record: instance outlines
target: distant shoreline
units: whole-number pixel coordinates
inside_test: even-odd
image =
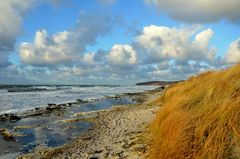
[[[151,81],[136,83],[136,85],[140,86],[141,85],[145,86],[149,85],[153,85],[162,86],[173,84],[177,83],[182,82],[182,80],[180,81]]]

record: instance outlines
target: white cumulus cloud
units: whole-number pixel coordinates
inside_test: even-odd
[[[107,57],[111,65],[121,68],[128,68],[136,64],[137,62],[137,54],[135,50],[129,45],[121,45],[115,44],[110,51],[108,56]]]
[[[150,62],[160,62],[166,60],[189,61],[189,60],[202,61],[211,61],[215,56],[215,52],[213,48],[208,48],[209,41],[213,35],[213,31],[210,29],[205,30],[197,34],[198,29],[194,28],[171,28],[163,26],[152,25],[144,27],[142,34],[137,37],[137,44],[138,50],[142,52],[143,56],[145,56],[146,60]],[[192,40],[193,37],[196,40]]]
[[[226,58],[226,63],[231,64],[235,64],[240,63],[240,39],[239,39],[235,41],[234,41],[231,43],[225,58]]]
[[[201,46],[202,47],[207,47],[209,43],[209,40],[213,37],[214,33],[212,30],[213,29],[207,29],[205,30],[200,33],[196,35],[195,42]]]
[[[19,54],[23,63],[28,64],[35,66],[45,66],[66,64],[81,61],[81,59],[85,60],[90,60],[92,55],[83,56],[86,51],[86,47],[95,44],[98,37],[102,36],[111,31],[112,23],[112,18],[106,15],[91,14],[83,12],[81,12],[78,22],[75,28],[71,29],[61,32],[59,32],[53,35],[48,35],[47,31],[43,29],[44,30],[37,30],[34,41],[32,43],[28,42],[21,43]],[[92,61],[89,63],[92,64]]]

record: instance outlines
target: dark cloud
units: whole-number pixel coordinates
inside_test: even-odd
[[[24,16],[26,12],[31,6],[33,1],[31,0],[18,1],[12,0],[8,0],[6,1],[0,1],[0,65],[1,67],[5,67],[9,65],[10,63],[8,59],[8,56],[11,51],[14,51],[16,39],[17,37],[21,32],[21,26],[23,19]]]
[[[4,68],[10,65],[11,64],[8,60],[8,56],[7,56],[6,52],[1,52],[0,50],[0,68]]]
[[[238,42],[238,48],[240,51],[240,40],[238,40],[237,44]]]
[[[171,17],[177,20],[193,23],[205,23],[216,22],[222,20],[226,20],[230,22],[236,23],[240,23],[240,9],[239,11],[240,1],[238,0],[207,0],[209,1],[203,0],[180,0],[182,1],[176,0],[144,0],[148,3],[152,4],[157,5],[158,8],[160,12],[165,12]]]
[[[155,45],[159,46],[163,45],[163,41],[162,41],[161,37],[157,36],[153,36],[151,39],[154,43],[155,41]]]

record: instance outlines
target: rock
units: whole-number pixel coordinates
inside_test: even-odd
[[[29,129],[31,129],[38,126],[28,125],[24,125],[22,126],[14,126],[13,129],[16,130]]]
[[[69,105],[66,103],[57,105],[59,107],[67,107]]]
[[[22,117],[20,117],[15,114],[2,114],[4,115],[0,115],[0,121],[5,121],[16,122],[22,119],[20,118]]]
[[[85,102],[84,101],[80,99],[77,99],[76,102],[81,103]]]
[[[58,104],[53,104],[49,103],[48,106],[44,107],[40,107],[29,110],[26,111],[20,114],[21,117],[24,118],[33,117],[40,116],[49,115],[49,114],[58,112],[60,113],[59,116],[63,115],[62,114],[62,110],[66,108],[68,104],[62,104],[56,105]],[[1,118],[0,120],[1,122]]]
[[[57,105],[53,103],[49,103],[48,106],[55,106]]]
[[[95,153],[102,153],[104,151],[100,149],[101,150],[95,150],[94,154]]]
[[[82,103],[87,103],[89,102],[81,99],[78,99],[76,100],[77,104]]]
[[[15,134],[9,131],[8,129],[4,128],[0,128],[0,134],[2,135],[4,140],[9,141],[16,141],[15,137],[20,137],[25,136],[23,134],[19,134],[15,133]]]
[[[115,95],[114,97],[111,97],[109,98],[118,99],[122,97],[119,95]]]
[[[30,117],[41,116],[45,113],[44,112],[43,110],[39,108],[38,110],[34,111],[33,110],[29,111],[23,113],[22,116],[24,118]]]
[[[48,106],[47,105],[46,110],[51,111],[58,109],[61,109],[62,107],[62,105],[51,105],[53,106]]]
[[[68,106],[72,106],[74,104],[72,103],[68,103],[67,102]]]
[[[0,128],[0,133],[6,131],[8,129],[4,128]]]
[[[33,109],[37,111],[38,110],[40,110],[40,108],[36,107],[38,108]]]
[[[5,128],[1,128],[0,130],[0,134],[2,135],[4,140],[9,141],[16,141],[12,134]]]
[[[151,91],[155,92],[159,92],[164,90],[167,86],[161,86],[157,88]]]

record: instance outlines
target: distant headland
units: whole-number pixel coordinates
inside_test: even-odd
[[[182,82],[180,81],[146,81],[148,82],[144,82],[136,83],[136,85],[167,85]]]

